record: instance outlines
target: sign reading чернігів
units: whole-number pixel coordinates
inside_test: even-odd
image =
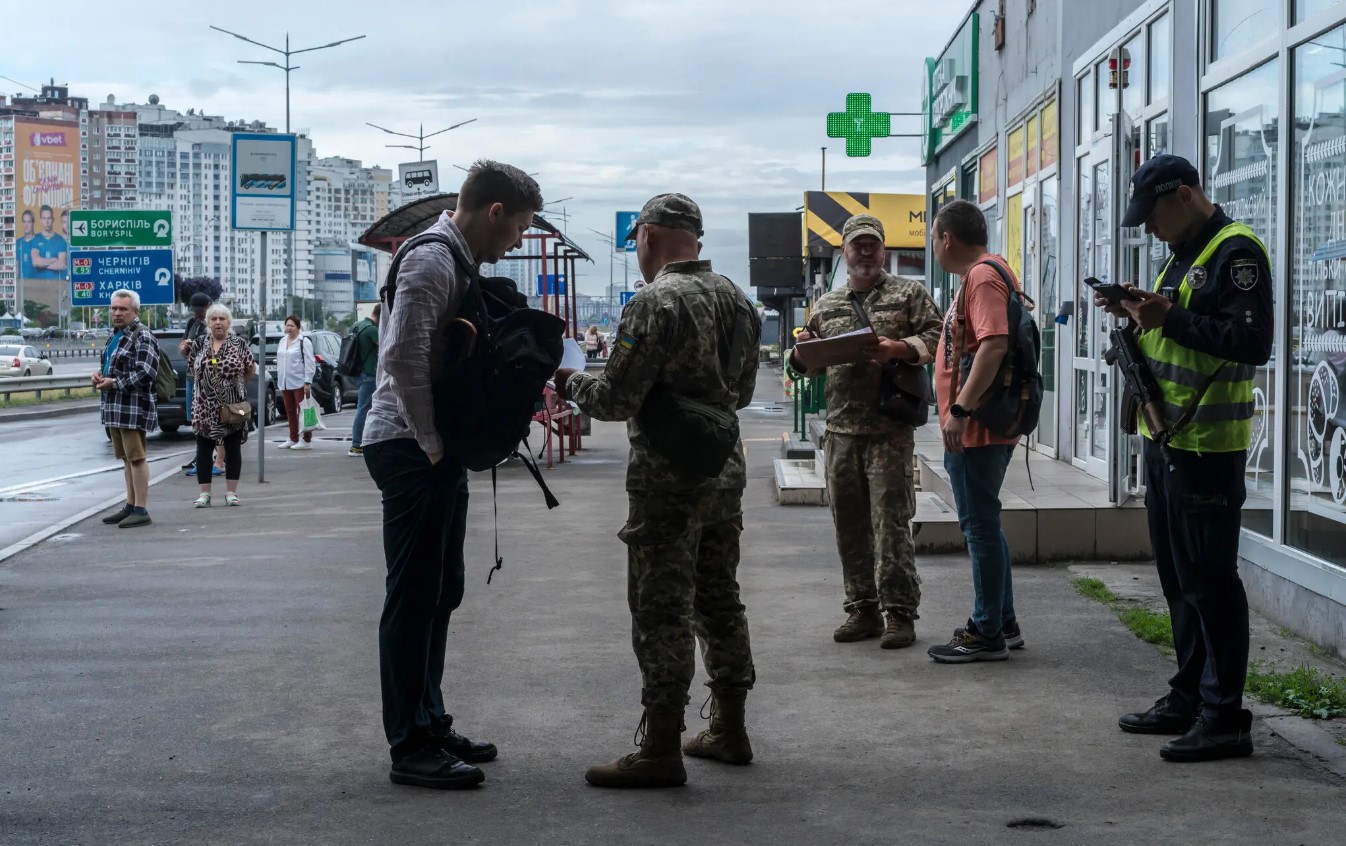
[[[69,255],[70,265],[71,305],[75,307],[104,307],[110,305],[111,294],[120,289],[132,290],[139,295],[142,306],[153,305],[171,305],[174,301],[173,266],[173,251],[169,249],[138,249],[134,250],[70,250]]]

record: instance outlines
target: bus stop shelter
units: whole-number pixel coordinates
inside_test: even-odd
[[[524,236],[525,249],[508,257],[539,262],[541,280],[563,276],[567,283],[553,287],[539,283],[535,289],[522,292],[540,297],[541,309],[562,318],[566,324],[568,337],[579,338],[575,277],[575,268],[578,260],[594,261],[586,252],[542,216],[534,215],[532,227]],[[393,253],[408,239],[427,230],[445,212],[455,212],[458,194],[450,193],[419,198],[392,211],[373,224],[358,240],[363,245]]]

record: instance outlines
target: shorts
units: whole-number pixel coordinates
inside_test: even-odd
[[[134,462],[144,460],[146,456],[146,432],[132,429],[110,428],[114,454],[116,458]]]

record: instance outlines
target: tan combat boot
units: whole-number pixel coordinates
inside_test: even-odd
[[[914,623],[911,619],[889,612],[886,614],[887,624],[880,639],[880,647],[886,649],[897,649],[909,647],[914,644],[916,639]]]
[[[875,607],[869,607],[864,609],[858,609],[851,612],[848,618],[834,633],[834,641],[842,643],[856,642],[881,635],[884,630],[884,622],[880,611]]]
[[[692,757],[712,759],[735,765],[745,765],[751,762],[753,754],[745,725],[745,704],[747,692],[742,689],[728,692],[717,692],[712,695],[709,727],[683,743],[683,753]]]
[[[586,781],[596,786],[619,788],[659,788],[680,786],[686,784],[686,774],[683,764],[680,744],[683,727],[681,712],[657,712],[646,710],[637,733],[637,738],[644,732],[639,751],[625,756],[610,764],[592,766],[585,774]]]

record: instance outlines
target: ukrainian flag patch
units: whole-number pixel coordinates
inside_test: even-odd
[[[632,335],[624,334],[618,338],[618,345],[624,349],[629,351],[633,351],[639,343]]]

